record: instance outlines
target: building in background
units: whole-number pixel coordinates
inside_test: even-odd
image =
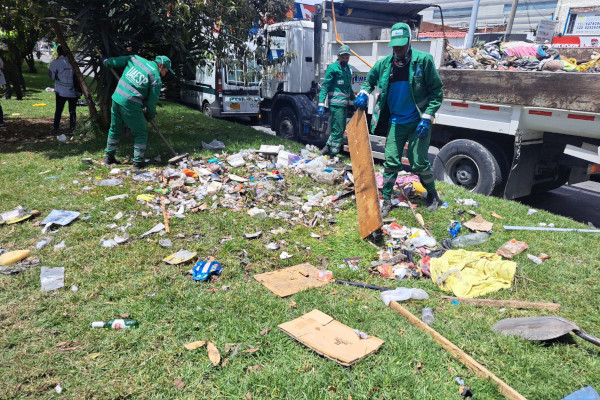
[[[516,34],[525,34],[535,32],[541,19],[552,19],[560,0],[519,0],[512,31]],[[513,0],[480,0],[476,29],[480,32],[495,27],[506,27],[511,11]],[[472,12],[473,0],[438,0],[434,3],[442,7],[445,25],[458,28],[468,29]],[[424,21],[442,25],[440,10],[436,8],[429,8],[420,13],[424,16]],[[408,0],[409,3],[419,3],[423,0]],[[572,0],[573,3],[580,0]]]
[[[600,0],[559,0],[555,12],[556,27],[554,32],[555,36],[552,44],[558,47],[600,47]]]

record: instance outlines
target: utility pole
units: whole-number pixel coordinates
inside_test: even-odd
[[[471,19],[470,21],[468,33],[465,44],[465,48],[471,48],[473,44],[474,35],[476,27],[477,22],[477,18],[480,0],[474,0],[472,10]]]
[[[509,40],[509,37],[512,31],[512,29],[518,5],[518,0],[513,0],[511,11],[507,25],[504,40]]]

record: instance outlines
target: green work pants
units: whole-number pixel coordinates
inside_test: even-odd
[[[347,105],[341,106],[330,106],[331,120],[331,133],[326,145],[331,149],[331,154],[336,155],[340,152],[342,144],[343,139],[343,135],[346,128],[347,110]]]
[[[435,185],[430,163],[428,157],[428,152],[430,141],[431,129],[425,137],[417,138],[415,131],[420,119],[415,120],[417,121],[405,124],[391,124],[386,143],[385,150],[385,157],[383,179],[383,199],[391,199],[393,194],[393,190],[399,171],[402,170],[402,157],[405,144],[408,140],[408,160],[413,171],[420,179],[422,185],[424,186],[428,193],[435,192]]]
[[[147,135],[146,121],[142,109],[137,107],[125,107],[113,101],[111,109],[111,125],[109,131],[107,142],[106,153],[114,156],[118,147],[119,142],[123,132],[124,125],[127,125],[130,129],[134,138],[134,162],[143,162],[146,148],[148,133]]]

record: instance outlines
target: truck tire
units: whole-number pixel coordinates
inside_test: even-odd
[[[466,139],[459,139],[450,142],[443,146],[435,158],[433,167],[435,179],[464,187],[470,191],[487,195],[492,195],[500,184],[502,184],[502,176],[500,167],[498,162],[490,151],[483,145],[475,141]]]
[[[202,113],[205,115],[209,117],[212,117],[212,113],[210,105],[211,104],[207,101],[205,101],[202,106]]]
[[[531,191],[532,194],[537,194],[542,193],[556,189],[566,184],[568,181],[571,171],[569,167],[562,166],[557,175],[553,180],[535,184],[532,186]]]
[[[293,109],[289,107],[283,107],[278,114],[276,128],[276,135],[288,140],[297,141],[299,137],[299,124],[295,113]]]

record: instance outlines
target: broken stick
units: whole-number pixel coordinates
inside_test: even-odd
[[[451,342],[428,325],[415,316],[409,311],[398,303],[393,301],[388,305],[403,316],[412,324],[431,335],[435,341],[439,343],[443,348],[449,352],[464,365],[475,373],[480,377],[486,379],[490,379],[498,385],[498,391],[510,400],[527,400],[523,396],[471,357]]]
[[[170,233],[169,218],[168,214],[167,213],[164,200],[164,196],[161,196],[161,205],[164,221],[165,229],[166,233]]]
[[[464,298],[448,296],[441,296],[442,298],[450,300],[456,300],[462,303],[485,306],[508,307],[525,309],[526,308],[541,309],[559,312],[562,305],[556,303],[531,302],[515,300],[505,300],[483,299]]]

